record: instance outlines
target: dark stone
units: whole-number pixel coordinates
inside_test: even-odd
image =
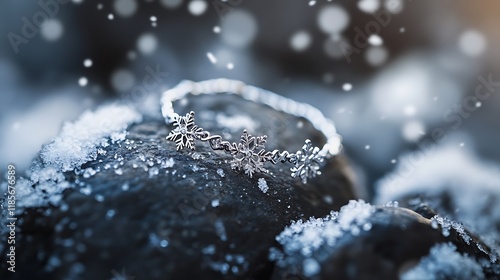
[[[291,166],[268,164],[269,174],[258,174],[252,178],[230,168],[230,155],[210,150],[207,143],[197,143],[197,152],[176,152],[174,143],[164,140],[170,130],[161,119],[147,119],[143,123],[130,127],[126,141],[103,148],[107,152],[74,172],[65,173],[66,178],[74,187],[64,191],[61,207],[52,206],[27,210],[20,218],[17,267],[19,271],[14,275],[19,279],[107,279],[123,271],[139,279],[265,279],[270,277],[274,264],[268,260],[268,249],[276,245],[275,237],[291,220],[325,215],[332,210],[337,210],[355,196],[348,174],[347,162],[341,157],[332,158],[324,168],[321,176],[303,185],[298,178],[292,179],[287,171]],[[246,113],[261,124],[253,133],[269,135],[268,150],[285,147],[293,151],[299,149],[308,136],[319,145],[320,136],[307,121],[297,127],[297,119],[277,112],[268,107],[240,101],[232,97],[223,96],[219,98],[201,99],[205,112],[196,109],[197,122],[212,132],[232,136],[232,141],[239,140],[240,131],[232,131],[219,126],[217,121],[209,121],[215,114],[205,110],[215,107],[220,113],[222,104],[226,102],[224,113],[230,116]],[[258,187],[258,178],[264,178],[270,188],[264,194]],[[88,167],[98,172],[94,175],[85,172]]]
[[[465,231],[471,238],[468,243],[455,229],[451,228],[448,237],[442,234],[441,227],[433,228],[430,220],[411,210],[404,208],[379,206],[366,222],[372,226],[368,231],[362,231],[357,235],[346,232],[338,239],[335,245],[331,246],[325,244],[312,254],[315,256],[327,255],[320,263],[321,272],[310,279],[399,279],[402,273],[416,265],[422,257],[428,255],[431,247],[437,244],[450,242],[457,247],[457,251],[475,258],[478,263],[488,264],[483,267],[483,274],[490,279],[498,279],[500,275],[500,264],[498,260],[490,264],[490,249],[478,238]],[[272,279],[307,279],[298,267],[288,265],[283,267],[277,266]],[[290,257],[296,258],[300,264],[304,257],[298,253]],[[452,279],[448,275],[440,275],[441,279]]]

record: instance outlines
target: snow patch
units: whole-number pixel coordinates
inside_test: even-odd
[[[432,247],[429,255],[421,259],[419,264],[405,273],[401,277],[402,280],[433,279],[485,279],[481,266],[475,260],[470,257],[463,255],[456,251],[456,247],[450,243],[443,244],[438,244]]]
[[[480,160],[468,147],[459,147],[450,144],[437,146],[426,152],[426,156],[416,164],[412,164],[412,159],[421,157],[418,152],[405,155],[399,159],[395,171],[377,182],[377,192],[376,203],[383,203],[387,201],[400,199],[404,197],[423,196],[423,200],[440,213],[463,223],[468,229],[477,234],[490,246],[498,249],[500,240],[500,166]],[[450,208],[443,208],[442,197],[450,197]]]
[[[114,143],[125,139],[125,131],[129,124],[140,122],[143,117],[131,107],[122,105],[112,104],[98,109],[94,112],[86,111],[82,115],[78,120],[73,123],[69,122],[65,123],[60,134],[49,144],[43,147],[41,153],[41,157],[45,165],[55,167],[62,172],[74,170],[86,162],[96,159],[99,147],[108,145],[108,138],[111,137],[111,142]]]
[[[357,201],[351,200],[348,204],[342,207],[339,212],[333,211],[324,218],[316,218],[312,217],[306,221],[292,221],[290,226],[286,227],[275,239],[283,246],[284,253],[274,248],[270,249],[269,258],[272,261],[276,261],[279,266],[299,267],[302,273],[308,277],[312,277],[320,272],[320,267],[319,263],[329,256],[320,250],[327,250],[336,245],[338,239],[347,234],[357,235],[362,231],[367,231],[371,229],[372,225],[366,221],[374,212],[376,208],[361,200]]]

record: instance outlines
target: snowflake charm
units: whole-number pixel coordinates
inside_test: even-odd
[[[303,183],[306,184],[308,178],[312,178],[322,174],[320,170],[324,158],[321,156],[319,156],[320,149],[317,147],[313,147],[311,142],[308,138],[302,148],[302,151],[298,151],[296,154],[296,158],[295,167],[291,168],[292,174],[290,175],[294,178],[298,176],[301,178]]]
[[[173,124],[175,127],[166,138],[167,140],[174,141],[176,145],[178,151],[187,148],[195,151],[194,141],[197,137],[196,133],[199,126],[195,125],[195,121],[194,117],[195,113],[192,111],[184,116],[175,116]]]
[[[268,172],[264,167],[264,163],[269,159],[268,153],[264,150],[267,136],[259,136],[255,137],[251,135],[244,129],[240,142],[236,145],[236,149],[234,152],[233,159],[231,162],[231,169],[244,170],[246,175],[248,175],[251,179],[255,172]]]

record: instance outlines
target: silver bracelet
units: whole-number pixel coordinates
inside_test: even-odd
[[[167,124],[173,124],[174,128],[165,139],[175,142],[178,151],[185,149],[195,150],[195,140],[208,142],[212,150],[222,150],[232,155],[231,168],[244,171],[246,175],[251,177],[258,172],[267,172],[263,165],[268,161],[274,164],[288,162],[294,165],[290,170],[293,178],[300,177],[303,183],[307,184],[307,179],[321,174],[321,169],[324,161],[332,156],[338,155],[341,149],[341,137],[337,133],[333,122],[325,117],[319,110],[307,104],[300,103],[263,89],[247,85],[241,81],[225,79],[216,79],[199,82],[185,81],[164,92],[161,98],[161,110]],[[189,94],[195,95],[206,94],[216,95],[221,93],[234,94],[239,96],[246,100],[267,105],[276,110],[298,117],[302,117],[309,121],[313,126],[323,134],[326,139],[325,145],[321,148],[313,146],[310,140],[306,139],[302,149],[294,153],[279,150],[265,151],[266,136],[253,136],[244,130],[239,143],[233,143],[223,140],[221,135],[213,135],[195,123],[195,113],[192,111],[184,116],[174,113],[173,102],[183,99]]]

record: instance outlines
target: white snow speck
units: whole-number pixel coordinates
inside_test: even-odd
[[[406,140],[410,142],[416,142],[422,137],[425,135],[425,128],[424,124],[420,121],[415,120],[406,123],[403,125],[402,134],[405,139]]]
[[[142,116],[130,107],[121,105],[112,104],[98,109],[94,112],[87,111],[82,114],[78,120],[73,123],[69,122],[65,123],[59,135],[49,144],[43,147],[40,154],[43,162],[47,165],[56,167],[60,171],[69,171],[79,167],[83,164],[96,158],[98,150],[103,142],[107,142],[108,138],[114,133],[123,131],[127,129],[128,125],[142,121]]]
[[[269,189],[269,188],[265,179],[263,178],[259,178],[258,181],[258,186],[260,190],[264,193],[266,193]]]
[[[375,13],[380,7],[380,0],[360,0],[358,3],[358,8],[362,11],[366,13]]]
[[[175,162],[173,158],[169,158],[169,159],[162,161],[160,166],[162,167],[160,168],[170,168],[174,166]]]
[[[383,43],[383,39],[377,34],[371,34],[368,39],[368,43],[372,45],[373,46],[381,46]]]
[[[217,63],[217,59],[216,58],[213,54],[214,53],[208,52],[206,53],[208,54],[206,54],[208,58],[212,64],[216,64]]]
[[[483,34],[475,30],[467,30],[460,36],[458,44],[460,49],[464,54],[469,56],[474,57],[481,55],[485,51],[486,47],[486,40]]]
[[[88,84],[88,81],[86,77],[83,77],[79,78],[78,82],[79,86],[84,87]]]
[[[348,83],[344,83],[342,87],[344,91],[348,91],[352,90],[352,84]]]
[[[366,50],[365,54],[365,58],[368,64],[375,67],[379,66],[383,64],[388,60],[389,54],[386,48],[381,46],[371,46]]]
[[[191,14],[195,16],[199,16],[203,14],[207,9],[207,3],[203,0],[193,0],[189,2],[188,6],[188,10]]]
[[[63,25],[58,19],[52,18],[53,19],[48,19],[43,21],[40,25],[40,32],[43,38],[48,41],[57,41],[63,34],[64,29]]]
[[[310,34],[306,31],[301,30],[294,33],[290,39],[290,43],[291,47],[294,51],[300,52],[305,50],[310,46],[312,39]]]
[[[152,34],[148,33],[145,33],[140,36],[137,41],[137,48],[141,54],[145,55],[149,55],[155,52],[158,46],[158,40],[156,36]]]
[[[135,14],[138,8],[138,4],[137,4],[136,0],[115,0],[113,4],[113,8],[118,15],[122,17],[129,17]]]
[[[211,201],[211,206],[215,208],[215,207],[219,206],[219,200],[217,199],[215,199]]]
[[[224,178],[222,177],[225,177],[225,174],[223,169],[219,168],[218,170],[217,168],[217,173],[220,177]]]
[[[221,39],[227,44],[234,47],[243,47],[249,45],[255,38],[257,34],[258,29],[257,22],[254,15],[250,13],[240,9],[236,9],[225,16],[221,23]]]
[[[114,90],[121,92],[125,92],[131,89],[135,84],[135,78],[134,76],[129,70],[125,69],[118,69],[112,73],[111,78],[111,86],[112,86]]]
[[[341,32],[346,29],[350,21],[350,17],[349,15],[342,6],[333,4],[325,5],[321,10],[317,18],[317,22],[321,30],[326,33],[331,34],[337,34]]]
[[[85,59],[83,63],[84,67],[88,68],[92,66],[93,63],[91,59]]]

